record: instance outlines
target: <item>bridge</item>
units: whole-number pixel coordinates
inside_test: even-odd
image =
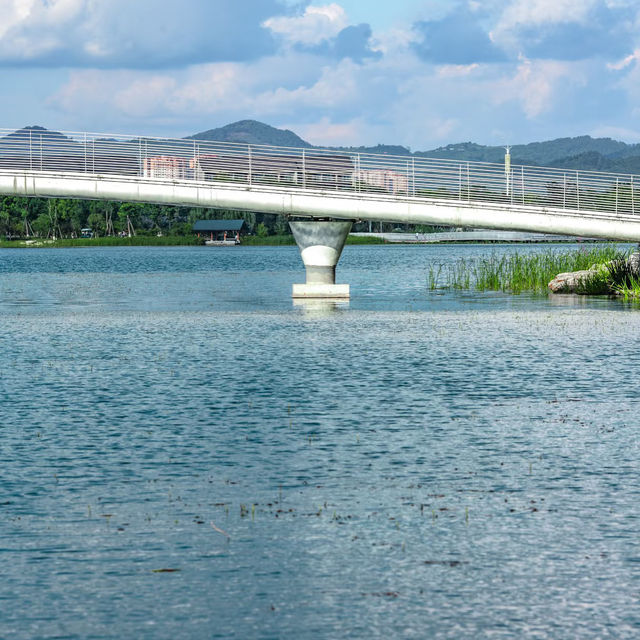
[[[0,131],[0,194],[32,197],[98,199],[266,212],[287,216],[306,268],[307,284],[293,286],[293,297],[349,297],[349,285],[335,284],[335,268],[353,221],[379,221],[395,223],[426,224],[544,233],[640,242],[639,177],[631,175],[512,165],[507,155],[503,164],[446,160],[312,148],[294,148],[185,139],[174,139],[77,132],[55,132],[37,128]]]

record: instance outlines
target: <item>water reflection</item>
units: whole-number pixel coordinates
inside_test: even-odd
[[[623,309],[640,308],[640,303],[633,301],[628,301],[616,296],[601,295],[597,296],[574,294],[556,294],[550,293],[547,298],[547,302],[550,306],[555,307],[569,308],[573,307],[578,308],[593,308],[602,307],[618,309],[619,310]]]
[[[340,310],[345,310],[349,308],[349,300],[334,298],[319,298],[313,299],[293,298],[293,307],[302,311],[303,316],[311,318],[326,317],[330,316]]]

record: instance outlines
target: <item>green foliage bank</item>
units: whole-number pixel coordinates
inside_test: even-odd
[[[93,242],[84,244],[96,245],[95,240],[116,236],[128,235],[131,230],[138,238],[142,236],[162,236],[173,237],[173,241],[154,241],[153,244],[194,244],[192,226],[199,219],[242,219],[246,222],[243,234],[243,244],[293,244],[288,224],[284,217],[266,213],[229,210],[213,210],[198,208],[122,202],[63,199],[52,199],[0,196],[0,239],[25,240],[33,239],[56,240],[56,246],[61,246],[58,241],[66,239],[80,239],[82,229],[90,228],[94,235]],[[349,243],[376,243],[380,240],[350,238]],[[367,223],[354,224],[354,230],[367,230]],[[375,225],[382,230],[391,231],[393,224]],[[180,237],[193,239],[188,242],[179,242]],[[124,244],[120,239],[114,244]],[[138,239],[135,244],[143,243]]]
[[[245,234],[259,233],[264,236],[287,234],[289,230],[286,221],[279,216],[254,212],[242,212],[226,210],[210,210],[198,208],[122,202],[63,199],[49,199],[0,196],[0,238],[32,238],[51,239],[78,238],[83,228],[90,228],[97,237],[128,234],[131,229],[136,235],[192,236],[192,224],[199,219],[245,219]]]

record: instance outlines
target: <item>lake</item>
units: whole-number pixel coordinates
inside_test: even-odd
[[[498,252],[547,251],[547,246],[346,246],[336,280],[351,283],[351,301],[338,305],[293,305],[290,285],[305,278],[296,247],[196,247],[0,250],[0,386],[1,418],[0,551],[4,571],[0,589],[0,638],[41,638],[636,638],[640,632],[640,493],[638,418],[640,411],[640,310],[612,299],[427,290],[428,266]]]

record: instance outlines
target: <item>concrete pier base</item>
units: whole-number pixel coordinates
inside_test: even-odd
[[[352,226],[352,221],[326,221],[313,220],[289,222],[289,224],[301,254],[302,259],[306,269],[306,284],[293,284],[292,298],[350,298],[349,284],[335,284],[335,269],[343,248],[347,236]]]

